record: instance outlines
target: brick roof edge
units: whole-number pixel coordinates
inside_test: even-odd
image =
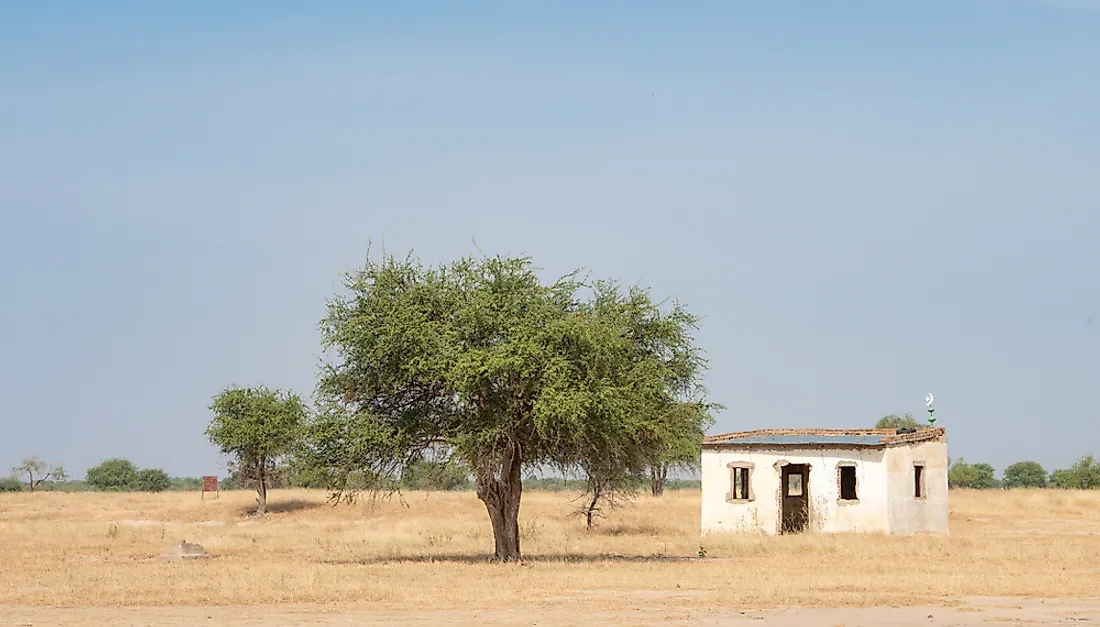
[[[703,437],[703,445],[722,443],[731,439],[771,435],[809,435],[870,436],[875,435],[884,436],[880,445],[904,444],[938,439],[945,436],[945,429],[941,427],[921,428],[911,433],[897,434],[896,429],[763,429],[717,434]],[[777,446],[796,446],[787,444]]]

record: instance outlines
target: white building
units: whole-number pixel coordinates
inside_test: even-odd
[[[947,446],[944,428],[913,429],[827,430],[762,430],[707,436],[703,442],[701,464],[702,486],[702,532],[753,532],[774,534],[804,531],[948,534]]]

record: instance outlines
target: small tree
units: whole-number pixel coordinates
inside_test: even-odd
[[[172,484],[171,478],[161,469],[144,469],[137,472],[135,483],[135,489],[144,492],[151,492],[155,493],[164,491],[170,488]]]
[[[1047,486],[1048,478],[1047,471],[1036,461],[1023,461],[1009,465],[1004,472],[1003,487],[1008,488],[1043,488]]]
[[[590,530],[594,527],[596,519],[601,516],[603,507],[614,509],[632,500],[636,496],[639,486],[644,485],[646,478],[644,467],[635,467],[631,464],[608,457],[598,457],[590,461],[583,462],[579,465],[586,477],[585,492],[581,496],[583,504],[576,512],[586,518],[586,528]]]
[[[233,457],[231,472],[253,485],[257,492],[257,515],[266,515],[267,494],[272,474],[281,458],[291,452],[307,416],[307,408],[300,398],[295,394],[260,386],[252,388],[230,387],[214,397],[210,409],[214,416],[206,432],[209,440],[225,454]]]
[[[23,459],[20,465],[12,469],[13,475],[18,478],[26,474],[27,478],[27,486],[31,492],[35,491],[44,481],[61,481],[67,478],[64,469],[60,466],[50,466],[40,458],[31,456]]]
[[[967,464],[963,458],[959,458],[950,465],[948,472],[948,483],[950,488],[991,489],[996,485],[995,469],[987,463]]]
[[[923,428],[930,426],[920,422],[910,413],[906,413],[902,415],[892,414],[882,417],[875,425],[875,429]]]
[[[137,483],[138,469],[131,461],[121,458],[113,458],[104,461],[95,467],[89,468],[86,474],[86,483],[94,489],[100,491],[131,491],[135,489]]]
[[[658,497],[663,495],[670,470],[678,470],[689,471],[698,469],[701,457],[701,445],[707,429],[713,423],[712,412],[722,409],[722,405],[716,403],[676,402],[668,409],[669,413],[659,425],[659,432],[652,442],[652,446],[647,455],[651,496]]]

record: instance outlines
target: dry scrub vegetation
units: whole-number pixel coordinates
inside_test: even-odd
[[[277,491],[272,494],[269,519],[253,519],[246,514],[255,494],[235,491],[201,501],[198,493],[138,494],[0,494],[0,604],[65,606],[320,603],[387,608],[488,608],[567,601],[581,607],[625,608],[640,601],[684,608],[721,605],[741,607],[871,605],[902,605],[946,601],[965,596],[1096,597],[1100,575],[1100,492],[1045,491],[952,492],[950,538],[837,535],[699,537],[699,492],[671,492],[661,499],[644,498],[614,513],[593,532],[586,532],[567,493],[526,492],[521,513],[523,564],[488,564],[493,545],[487,514],[473,493],[410,493],[372,507],[327,505],[323,491]],[[164,562],[155,558],[179,538],[201,543],[214,558],[190,562]]]

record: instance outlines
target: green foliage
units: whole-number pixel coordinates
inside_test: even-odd
[[[701,480],[695,479],[676,479],[674,480],[668,480],[665,486],[665,490],[690,490],[697,491],[701,490]]]
[[[530,477],[522,480],[523,490],[527,491],[531,490],[557,492],[585,490],[587,481],[584,479],[569,479],[557,477]]]
[[[98,465],[87,470],[85,482],[93,489],[100,491],[133,491],[137,485],[138,468],[131,461],[121,458],[113,458],[103,461]]]
[[[671,466],[693,467],[697,464],[705,431],[712,422],[710,412],[718,406],[704,402],[705,392],[697,382],[704,363],[689,334],[698,321],[678,305],[664,312],[646,290],[635,288],[625,291],[613,282],[596,282],[591,301],[581,304],[582,317],[591,320],[587,337],[600,339],[593,354],[594,364],[574,363],[576,378],[571,382],[575,389],[603,391],[572,429],[575,445],[561,465],[577,464],[587,480],[587,503],[583,511],[590,529],[603,504],[612,507],[632,498],[648,473],[653,482],[654,493],[659,495]]]
[[[220,448],[222,453],[240,458],[252,457],[275,461],[289,452],[307,413],[305,405],[297,395],[260,386],[253,388],[230,387],[214,397],[210,409],[214,415],[206,433],[211,442]]]
[[[1004,471],[1003,487],[1008,488],[1043,488],[1047,486],[1048,480],[1048,472],[1036,461],[1023,461],[1009,465]]]
[[[524,491],[574,492],[585,490],[587,481],[583,479],[569,479],[558,477],[526,477],[522,482]],[[668,479],[665,484],[665,490],[692,490],[696,491],[701,490],[701,481],[697,479]],[[644,481],[634,486],[638,488],[644,487]]]
[[[137,472],[134,489],[143,492],[161,492],[169,489],[172,483],[171,478],[161,469],[144,469]]]
[[[102,489],[83,480],[45,481],[36,488],[37,491],[70,493],[93,492],[107,491],[111,492],[145,490],[139,478],[150,470],[138,470],[136,475],[134,484],[127,488],[110,487]],[[195,477],[168,477],[168,484],[164,491],[196,491],[201,490],[202,484],[201,478]],[[26,483],[14,478],[0,478],[0,492],[7,491],[5,486],[18,485],[20,490],[26,491],[27,487]],[[164,484],[158,480],[149,486],[154,487]],[[311,487],[296,485],[294,487]]]
[[[279,461],[293,451],[309,412],[299,396],[291,393],[260,386],[252,388],[229,387],[215,396],[210,407],[213,417],[206,433],[211,443],[219,447],[222,453],[233,457],[233,470],[238,474],[237,481],[244,481],[254,486],[258,494],[258,514],[265,514],[267,493],[270,479]]]
[[[471,471],[468,465],[457,459],[445,460],[447,461],[425,460],[419,460],[406,467],[402,472],[400,482],[402,489],[413,490],[443,490],[450,491],[468,489],[471,484]]]
[[[170,486],[166,489],[170,491],[193,491],[202,489],[202,479],[199,477],[170,477]]]
[[[39,489],[45,492],[54,492],[71,493],[92,492],[97,491],[84,480],[67,480],[44,483]]]
[[[986,489],[992,489],[998,486],[995,476],[995,469],[986,463],[967,464],[963,458],[959,458],[950,465],[948,472],[948,483],[951,488]]]
[[[17,478],[26,475],[27,479],[26,485],[32,493],[46,482],[62,481],[68,478],[62,466],[49,466],[40,458],[31,456],[22,460],[20,465],[12,469],[13,475]]]
[[[25,484],[16,477],[6,477],[0,478],[0,493],[9,492],[22,492],[26,488]]]
[[[712,412],[724,408],[716,403],[709,404],[685,402],[676,402],[659,426],[660,434],[649,443],[648,461],[651,495],[660,497],[668,486],[668,475],[671,470],[691,471],[698,470],[701,457],[701,445],[706,431],[713,423]]]
[[[879,429],[916,428],[925,428],[930,426],[915,419],[911,413],[906,413],[902,415],[892,414],[883,417],[876,423],[874,428]]]
[[[647,292],[636,288],[625,293],[611,282],[585,286],[574,274],[545,285],[527,258],[466,258],[435,268],[385,255],[346,277],[347,294],[332,299],[322,324],[323,348],[335,357],[322,374],[317,391],[323,408],[311,423],[305,455],[330,478],[337,496],[352,497],[361,486],[379,490],[404,469],[439,448],[468,464],[475,476],[478,497],[485,502],[493,525],[498,559],[519,558],[518,517],[522,469],[546,465],[572,469],[585,461],[610,459],[617,470],[645,465],[643,457],[661,438],[667,414],[683,394],[704,395],[694,376],[704,363],[689,334],[697,321],[677,305],[666,313],[653,304]]]
[[[325,473],[316,469],[307,467],[301,468],[296,467],[292,473],[288,478],[288,487],[312,489],[326,489],[331,488],[330,477]]]
[[[1050,480],[1056,487],[1064,489],[1093,489],[1100,488],[1100,464],[1095,460],[1092,454],[1083,457],[1068,469],[1057,470],[1051,475]]]

